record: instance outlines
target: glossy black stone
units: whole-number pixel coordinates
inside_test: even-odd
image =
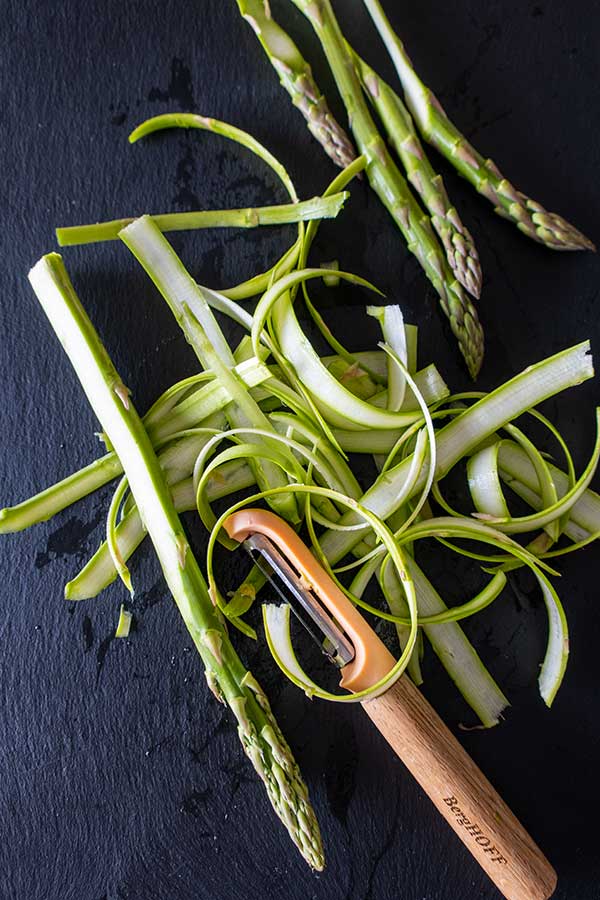
[[[109,494],[103,491],[45,525],[0,539],[0,899],[14,900],[493,900],[499,896],[359,709],[311,703],[279,677],[264,648],[235,637],[242,654],[265,687],[308,781],[323,831],[329,867],[318,877],[308,871],[269,809],[265,793],[247,764],[227,713],[207,693],[199,661],[147,547],[135,558],[136,626],[128,640],[112,640],[123,592],[115,585],[99,599],[71,605],[62,599],[62,586],[100,541]],[[139,213],[269,203],[285,199],[273,176],[249,154],[209,135],[172,133],[129,147],[126,134],[145,117],[170,110],[198,110],[250,130],[284,161],[304,198],[319,192],[336,173],[292,107],[233,0],[190,2],[68,0],[60,4],[6,0],[0,21],[2,106],[0,206],[3,259],[0,269],[0,411],[1,505],[16,502],[87,462],[99,452],[93,416],[25,278],[30,265],[54,246],[53,227]],[[568,218],[599,242],[598,4],[557,0],[425,3],[386,4],[419,70],[466,133],[527,193]],[[596,814],[598,794],[598,550],[592,548],[561,564],[560,590],[570,619],[572,651],[567,677],[551,712],[538,699],[536,681],[547,629],[539,595],[524,575],[513,579],[513,591],[466,628],[513,703],[502,725],[490,732],[459,730],[475,721],[429,651],[425,663],[425,692],[558,868],[560,900],[595,900],[600,896]],[[450,194],[478,242],[485,284],[479,307],[487,335],[487,357],[478,386],[488,389],[538,359],[588,337],[597,349],[600,266],[592,254],[555,255],[520,235],[441,162]],[[194,359],[166,308],[123,246],[115,244],[63,251],[73,281],[141,411],[175,379],[194,371]],[[470,386],[432,290],[386,214],[362,182],[338,222],[324,224],[313,255],[317,262],[331,259],[376,281],[421,329],[420,360],[435,360],[454,389]],[[249,276],[275,258],[294,234],[290,229],[177,235],[173,242],[198,279],[217,288]],[[377,324],[364,316],[365,294],[342,287],[319,296],[333,329],[355,350],[375,343]],[[593,441],[595,382],[546,404],[583,465]],[[390,79],[393,73],[359,0],[337,0],[349,37]],[[272,4],[306,51],[335,110],[342,111],[313,34],[290,2]],[[470,595],[478,579],[430,553],[427,565],[440,589],[453,603]],[[232,582],[247,566],[245,553],[226,561]],[[196,549],[205,547],[201,529],[189,523]]]

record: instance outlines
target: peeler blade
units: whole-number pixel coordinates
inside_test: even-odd
[[[323,652],[336,667],[342,668],[354,659],[355,653],[352,643],[325,609],[308,584],[304,583],[288,561],[264,534],[255,533],[246,538],[244,545],[246,550],[280,596],[290,607],[292,611]]]

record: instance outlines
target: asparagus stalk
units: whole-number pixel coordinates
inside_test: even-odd
[[[371,185],[403,233],[410,251],[414,253],[437,292],[444,312],[448,318],[472,377],[476,377],[482,364],[484,348],[483,331],[475,308],[454,275],[436,238],[428,216],[421,210],[408,185],[388,152],[371,116],[353,63],[329,0],[292,0],[311,23],[320,40],[347,110],[353,133],[360,151],[367,159],[367,175]]]
[[[269,60],[279,76],[280,82],[304,117],[310,131],[336,165],[344,168],[352,162],[356,156],[354,148],[346,133],[334,117],[312,74],[311,68],[289,36],[272,17],[268,0],[236,0],[241,15],[253,29]]]
[[[425,152],[414,126],[411,115],[400,98],[386,82],[363,60],[353,52],[353,58],[363,86],[385,128],[390,142],[404,165],[409,181],[420,196],[431,217],[432,224],[443,244],[449,264],[460,283],[475,297],[480,298],[482,277],[478,253],[471,234],[461,220],[456,208],[450,202],[441,175],[436,174]]]
[[[152,215],[153,221],[163,233],[177,231],[213,228],[253,228],[266,225],[273,226],[325,218],[335,218],[338,214],[349,196],[348,192],[340,192],[327,197],[316,197],[302,202],[261,207],[225,210],[206,210]],[[67,246],[117,240],[122,229],[134,221],[135,217],[128,217],[115,220],[83,225],[56,228],[56,236],[60,246]]]
[[[449,119],[435,95],[424,84],[416,73],[403,45],[391,26],[379,0],[363,0],[395,66],[404,91],[406,102],[424,139],[433,146],[484,196],[493,204],[496,213],[514,222],[524,234],[552,249],[559,250],[595,250],[594,243],[558,214],[548,212],[543,206],[516,189],[503,175],[492,160],[483,157]]]
[[[208,684],[217,696],[230,706],[238,722],[238,732],[244,749],[265,785],[272,804],[302,854],[313,868],[323,869],[323,858],[318,825],[309,803],[307,791],[291,752],[276,723],[264,693],[238,657],[209,594],[205,581],[184,532],[151,442],[131,401],[129,394],[77,297],[59,254],[49,254],[41,259],[30,272],[29,279],[46,314],[72,364],[93,409],[120,459],[142,519],[153,543],[168,586],[204,663]]]

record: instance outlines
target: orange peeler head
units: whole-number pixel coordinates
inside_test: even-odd
[[[371,687],[384,677],[394,665],[395,660],[371,627],[313,555],[289,524],[271,511],[257,508],[250,508],[236,511],[222,524],[231,539],[250,543],[254,536],[262,536],[276,552],[264,552],[265,544],[259,541],[247,547],[253,555],[257,551],[263,554],[279,579],[283,581],[294,596],[301,596],[313,609],[309,613],[313,623],[320,625],[331,616],[342,635],[337,651],[336,664],[341,665],[342,677],[339,685],[354,693]],[[321,628],[325,638],[329,637],[328,631]],[[353,654],[347,653],[347,644],[351,647]]]

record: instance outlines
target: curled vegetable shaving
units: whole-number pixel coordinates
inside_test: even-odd
[[[115,535],[118,512],[125,497],[128,487],[127,477],[123,477],[120,481],[118,486],[114,494],[108,511],[106,533],[108,546],[113,563],[120,578],[132,597],[134,596],[134,592],[129,570],[121,554],[117,540]]]
[[[253,348],[256,355],[258,349],[261,335],[272,311],[279,298],[290,293],[294,287],[308,280],[321,277],[328,274],[333,275],[350,283],[364,287],[381,295],[380,291],[368,281],[352,273],[336,270],[318,269],[303,269],[287,274],[276,281],[265,293],[260,300],[255,310],[252,331]]]
[[[485,524],[471,520],[447,517],[433,519],[414,525],[398,538],[401,544],[439,535],[443,537],[455,537],[482,542],[506,551],[528,567],[534,575],[541,589],[548,617],[549,634],[546,652],[542,665],[539,678],[540,693],[546,704],[550,706],[560,686],[566,668],[569,650],[568,629],[564,610],[558,596],[538,560],[524,548],[504,534]]]

